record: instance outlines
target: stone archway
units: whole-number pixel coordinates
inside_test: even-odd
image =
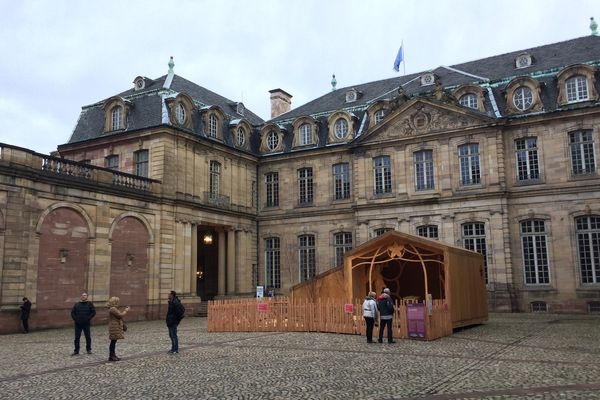
[[[71,207],[58,207],[47,212],[38,226],[39,240],[39,247],[36,304],[39,311],[45,311],[38,314],[43,320],[38,321],[40,326],[55,326],[70,320],[70,310],[72,306],[79,298],[82,291],[87,291],[89,256],[88,240],[90,235],[88,222],[81,213]]]

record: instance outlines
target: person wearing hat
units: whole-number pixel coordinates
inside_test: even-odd
[[[383,333],[385,328],[387,327],[387,335],[389,344],[395,343],[393,339],[393,333],[392,322],[394,311],[394,306],[392,300],[390,296],[390,291],[388,288],[384,288],[382,293],[377,300],[377,307],[379,311],[380,317],[379,335],[378,342],[381,343],[383,342]]]
[[[378,311],[377,309],[377,305],[374,299],[377,293],[370,291],[364,301],[362,306],[363,310],[363,317],[365,321],[366,325],[366,331],[367,343],[374,343],[373,338],[373,330]]]

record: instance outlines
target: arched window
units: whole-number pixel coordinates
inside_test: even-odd
[[[335,134],[336,138],[341,139],[345,138],[347,136],[348,130],[348,122],[343,118],[339,118],[335,123]]]
[[[305,123],[300,126],[299,131],[299,145],[308,145],[312,143],[312,130],[310,124],[306,123]]]
[[[209,135],[210,137],[215,138],[217,137],[217,131],[218,121],[217,117],[213,114],[212,113],[209,117],[209,125],[208,129]]]
[[[175,110],[177,124],[178,122],[181,126],[182,125],[185,123],[186,117],[186,113],[183,105],[184,104],[178,103]]]
[[[238,127],[237,132],[237,143],[238,147],[240,147],[244,146],[246,138],[245,137],[245,132],[243,128],[242,127]]]
[[[120,106],[116,106],[112,109],[111,116],[111,126],[112,130],[117,130],[121,129],[122,123],[122,107]]]
[[[267,145],[268,149],[272,151],[276,149],[278,147],[279,143],[279,138],[276,132],[274,131],[270,131],[267,136]]]
[[[531,107],[533,103],[533,94],[530,88],[526,86],[521,86],[515,90],[513,94],[513,103],[516,108],[521,111],[525,111]]]

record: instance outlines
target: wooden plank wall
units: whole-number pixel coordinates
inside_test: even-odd
[[[219,300],[209,301],[208,308],[208,332],[322,332],[365,335],[365,323],[362,317],[362,301],[356,301],[353,305],[352,313],[347,313],[345,309],[346,305],[339,302],[321,302],[317,303],[301,302],[293,302],[287,297],[275,297],[277,298]],[[452,324],[449,307],[443,300],[434,300],[432,304],[432,315],[426,317],[426,340],[432,340],[452,334]],[[404,301],[396,303],[395,314],[393,320],[394,337],[399,339],[408,338],[407,305],[411,301]],[[374,336],[379,335],[377,326],[374,331]]]

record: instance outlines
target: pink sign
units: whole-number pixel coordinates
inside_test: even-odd
[[[259,313],[260,312],[268,312],[268,304],[266,303],[260,303],[257,305]]]
[[[345,304],[344,309],[345,313],[352,314],[353,312],[353,304]]]

